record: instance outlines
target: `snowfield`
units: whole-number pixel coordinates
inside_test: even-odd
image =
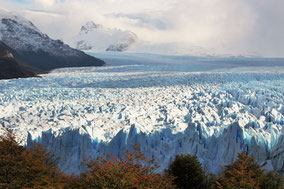
[[[166,62],[162,56],[158,62],[151,61],[156,58],[135,56],[131,58],[127,55],[106,54],[100,57],[110,64],[104,67],[59,69],[40,78],[34,78],[7,80],[0,81],[0,126],[12,129],[25,139],[28,145],[33,141],[39,142],[52,151],[59,157],[59,166],[64,172],[77,174],[85,169],[80,162],[85,158],[92,158],[109,153],[119,157],[126,150],[131,149],[134,144],[139,144],[142,151],[146,156],[157,159],[161,165],[159,172],[167,167],[171,159],[178,153],[188,153],[197,155],[204,166],[214,173],[219,173],[224,166],[233,162],[236,158],[238,152],[245,151],[254,157],[268,168],[284,173],[284,64],[278,62],[272,66],[266,66],[262,62],[258,68],[253,64],[241,64],[241,68],[234,63],[207,62],[195,60],[178,60],[168,57]]]

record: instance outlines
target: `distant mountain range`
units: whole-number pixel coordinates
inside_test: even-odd
[[[79,34],[75,36],[72,40],[71,45],[80,50],[89,51],[101,52],[104,51],[126,51],[131,47],[137,43],[138,39],[137,35],[134,33],[130,31],[125,31],[118,29],[107,28],[99,24],[96,24],[92,21],[88,21],[85,25],[81,27]]]
[[[117,51],[119,52],[124,51],[138,53],[146,53],[167,55],[188,56],[213,57],[255,57],[258,55],[254,53],[240,54],[226,54],[218,52],[216,49],[208,48],[201,46],[189,43],[185,41],[175,42],[159,42],[145,41],[139,38],[134,32],[127,30],[123,30],[119,28],[108,28],[96,23],[92,21],[87,21],[81,28],[80,32],[71,39],[68,40],[68,44],[73,47],[79,50],[91,52]]]
[[[20,16],[14,15],[9,12],[4,10],[0,10],[0,39],[6,47],[8,47],[13,55],[15,61],[30,68],[33,72],[40,73],[48,71],[53,69],[65,67],[72,67],[95,66],[100,66],[105,65],[103,61],[88,55],[81,51],[70,47],[59,40],[54,40],[50,38],[45,34],[40,31],[33,23]]]
[[[183,43],[156,43],[148,42],[140,40],[134,32],[120,29],[107,28],[102,25],[96,23],[92,21],[88,21],[85,25],[82,26],[80,32],[73,38],[69,44],[73,47],[83,51],[97,52],[112,51],[126,51],[131,52],[160,54],[179,55],[202,56],[215,56],[214,52],[208,49]]]
[[[112,28],[107,28],[100,24],[96,24],[96,23],[92,21],[88,21],[85,25],[82,26],[80,32],[76,36],[69,40],[69,44],[73,47],[79,50],[91,52],[117,51],[120,52],[125,51],[129,52],[142,53],[163,54],[172,55],[200,56],[206,56],[204,57],[213,56],[217,56],[212,49],[209,49],[198,46],[191,45],[186,43],[156,43],[144,41],[139,39],[135,33],[131,31]]]

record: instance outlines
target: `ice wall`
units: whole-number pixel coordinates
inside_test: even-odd
[[[232,163],[235,159],[238,152],[244,151],[256,158],[258,162],[283,173],[284,93],[284,73],[216,73],[144,72],[106,72],[101,68],[95,68],[96,72],[81,70],[65,70],[65,72],[52,73],[41,78],[34,78],[0,81],[0,125],[15,131],[27,140],[28,145],[33,141],[39,142],[52,151],[59,159],[59,167],[65,172],[70,174],[85,170],[81,162],[85,159],[90,159],[110,153],[119,158],[126,149],[131,149],[134,144],[138,144],[145,155],[158,160],[161,166],[159,172],[167,167],[170,161],[178,153],[189,153],[198,156],[203,165],[213,172],[219,173],[223,166]]]

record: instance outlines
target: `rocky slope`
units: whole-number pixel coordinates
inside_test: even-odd
[[[41,33],[33,24],[33,23],[19,16],[14,15],[11,13],[4,10],[0,10],[0,40],[2,41],[10,47],[15,51],[14,56],[16,60],[27,65],[38,69],[39,70],[48,71],[52,69],[64,67],[70,67],[93,66],[100,66],[104,64],[104,62],[100,60],[85,54],[84,52],[74,49],[65,44],[59,40],[54,40],[50,38],[45,34]]]
[[[118,29],[114,29],[106,28],[91,21],[90,21],[85,24],[85,25],[81,27],[81,29],[80,33],[76,36],[74,38],[73,46],[80,50],[95,51],[126,51],[138,41],[137,35],[130,31],[123,31]]]
[[[7,47],[4,43],[0,42],[0,79],[5,79],[20,78],[31,77],[35,76],[35,73],[34,73],[27,68],[22,65],[19,64],[14,58],[13,54],[9,51],[9,47]]]

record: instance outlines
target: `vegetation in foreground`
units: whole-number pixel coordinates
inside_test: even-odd
[[[137,146],[134,146],[135,152],[125,152],[123,158],[119,159],[109,155],[109,160],[101,157],[86,163],[89,169],[84,173],[79,176],[69,176],[60,172],[56,165],[56,159],[45,149],[37,144],[28,149],[20,144],[12,132],[7,131],[5,135],[0,136],[0,188],[87,188],[109,189],[111,188],[118,189],[163,188],[167,189],[176,188],[201,189],[199,188],[220,189],[284,189],[283,177],[272,171],[266,173],[261,166],[255,163],[254,159],[248,156],[244,153],[239,154],[237,159],[233,164],[226,167],[223,173],[218,177],[216,175],[206,172],[202,167],[196,156],[186,155],[177,155],[163,175],[154,171],[158,168],[157,162],[153,159],[147,159],[141,152]]]

